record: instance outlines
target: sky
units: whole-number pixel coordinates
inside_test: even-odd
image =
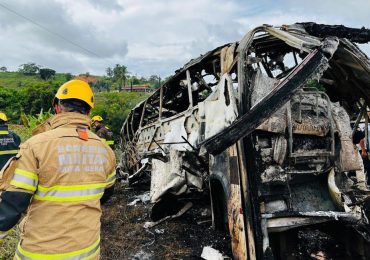
[[[226,43],[240,40],[248,31],[261,24],[279,25],[310,21],[318,23],[341,24],[351,27],[363,27],[370,28],[370,0],[304,0],[135,0],[0,0],[0,66],[5,66],[10,70],[17,70],[20,64],[33,62],[43,67],[51,68],[59,72],[68,72],[73,74],[88,73],[95,75],[104,75],[107,67],[112,67],[116,64],[124,64],[131,74],[139,76],[159,75],[163,77],[171,75],[188,61],[216,47]],[[370,57],[370,44],[359,45]]]

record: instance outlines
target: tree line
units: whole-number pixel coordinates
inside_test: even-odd
[[[127,67],[125,65],[117,64],[115,66],[106,68],[106,74],[102,76],[94,76],[87,72],[76,76],[84,76],[88,78],[92,77],[96,79],[91,82],[89,82],[95,90],[95,91],[100,92],[104,91],[109,92],[113,90],[122,91],[124,87],[130,87],[136,85],[149,85],[153,90],[158,89],[166,78],[164,80],[158,75],[152,75],[148,77],[133,75],[129,72]],[[39,76],[43,80],[52,80],[56,74],[56,71],[50,68],[43,67],[32,62],[28,62],[30,63],[21,64],[18,69],[17,72],[21,73],[28,76]],[[75,76],[70,73],[65,73],[66,80],[70,80]],[[7,66],[0,66],[0,72],[8,72]]]
[[[0,102],[0,111],[4,112],[9,116],[11,124],[24,124],[21,115],[34,116],[38,115],[42,111],[52,111],[52,100],[58,88],[67,81],[75,77],[69,73],[53,73],[47,80],[42,77],[43,70],[48,68],[42,68],[34,63],[21,64],[18,70],[13,74],[6,69],[0,69]],[[112,90],[122,90],[123,86],[130,84],[147,84],[154,88],[159,88],[159,76],[154,75],[147,78],[130,75],[126,66],[118,64],[112,68],[107,68],[105,76],[93,76],[88,72],[77,76],[95,77],[97,81],[91,84],[96,95],[96,105],[91,114],[92,116],[97,114],[103,116],[105,122],[112,130],[118,139],[121,126],[130,110],[140,101],[147,97],[148,93],[133,93],[127,92],[117,93]],[[8,72],[2,76],[1,72]],[[21,77],[19,73],[26,75]]]
[[[106,75],[100,77],[98,81],[92,85],[98,91],[105,91],[109,92],[112,90],[116,90],[121,93],[124,87],[130,87],[136,85],[149,85],[153,90],[158,89],[161,85],[163,81],[159,75],[152,75],[148,77],[139,76],[133,75],[130,73],[125,65],[116,64],[114,67],[110,67],[106,68]]]
[[[42,80],[49,80],[53,78],[56,74],[56,71],[50,68],[43,67],[35,63],[29,62],[31,63],[20,64],[18,70],[16,71],[25,75],[32,76],[38,75]],[[0,68],[0,72],[9,72],[7,67],[5,66],[1,66]],[[70,78],[72,78],[72,74],[68,73],[65,74],[69,74]]]

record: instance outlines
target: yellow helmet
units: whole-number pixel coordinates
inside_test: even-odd
[[[7,122],[8,120],[8,119],[5,113],[0,112],[0,120]]]
[[[91,108],[94,108],[94,97],[93,92],[89,85],[89,84],[84,81],[80,80],[70,80],[62,85],[58,90],[55,96],[55,98],[57,98],[61,100],[68,99],[77,99],[83,101],[88,104]]]
[[[92,118],[92,122],[99,121],[97,122],[102,122],[103,120],[103,118],[101,116],[97,115],[93,117]]]

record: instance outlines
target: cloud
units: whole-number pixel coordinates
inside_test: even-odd
[[[55,58],[55,62],[49,61],[43,66],[49,66],[56,69],[68,69],[75,73],[83,71],[87,68],[91,68],[95,72],[102,74],[104,70],[98,64],[103,64],[107,67],[110,62],[106,60],[117,56],[123,59],[127,53],[127,43],[124,38],[116,37],[112,37],[112,34],[106,31],[102,31],[90,24],[80,23],[70,16],[70,12],[65,2],[59,1],[55,1],[39,0],[37,5],[30,1],[17,0],[6,4],[9,9],[15,11],[18,15],[3,8],[1,10],[0,28],[2,36],[7,36],[7,40],[2,45],[2,50],[4,54],[2,58],[3,62],[8,61],[11,67],[15,67],[15,63],[20,64],[29,61],[40,63],[45,60],[45,55]],[[95,7],[97,3],[91,3],[90,8],[94,10],[100,9],[102,3],[99,3],[99,7]],[[60,61],[66,62],[63,66]],[[85,10],[79,8],[80,12]],[[92,63],[97,65],[91,67]],[[88,65],[83,62],[90,62]]]
[[[89,4],[90,3],[97,8],[103,10],[121,10],[122,8],[118,1],[112,0],[88,0]]]
[[[22,4],[16,4],[14,0],[11,5],[6,5],[20,14],[26,14],[31,21],[27,20],[13,14],[13,18],[8,21],[16,21],[19,25],[14,33],[15,34],[29,35],[33,41],[37,41],[49,48],[53,48],[57,50],[67,50],[76,53],[85,53],[85,55],[92,55],[102,57],[108,57],[117,54],[125,55],[127,51],[127,43],[122,39],[112,40],[103,32],[97,33],[97,29],[90,25],[76,23],[70,16],[67,8],[63,3],[44,0],[39,0],[37,5],[30,1],[18,1]],[[36,24],[42,25],[41,28]]]
[[[365,26],[369,28],[367,10],[370,10],[370,1],[360,0],[355,3],[342,0],[335,1],[315,0],[298,3],[292,0],[261,1],[241,0],[154,0],[40,0],[36,1],[18,0],[8,1],[0,0],[0,4],[5,5],[62,37],[51,34],[32,23],[0,7],[0,31],[2,38],[2,65],[15,68],[20,64],[31,61],[62,71],[77,73],[89,72],[95,74],[104,74],[106,67],[119,63],[127,66],[129,71],[135,74],[147,76],[153,74],[170,75],[188,61],[222,44],[239,40],[249,30],[258,25],[265,24],[279,25],[293,23],[299,21],[313,21],[321,23],[340,24],[355,27]]]

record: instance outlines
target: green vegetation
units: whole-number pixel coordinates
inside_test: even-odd
[[[0,259],[13,259],[14,254],[16,250],[17,245],[20,237],[20,231],[18,226],[16,226],[11,234],[8,235],[4,240],[2,245],[0,245]]]
[[[146,93],[126,92],[122,92],[118,93],[98,93],[96,96],[96,107],[92,110],[91,116],[98,115],[102,116],[106,125],[114,132],[116,141],[118,140],[121,127],[123,123],[130,111],[135,105],[149,96],[150,95]]]
[[[308,87],[310,88],[317,89],[319,91],[326,92],[326,88],[316,80],[310,80],[307,84]]]
[[[123,65],[118,64],[117,63],[113,69],[112,70],[109,66],[106,70],[108,77],[110,77],[113,81],[114,82],[118,84],[118,91],[121,92],[123,87],[124,86],[126,85],[126,81],[128,77],[128,74],[127,67]]]
[[[40,68],[40,66],[39,66],[34,63],[27,63],[19,66],[18,72],[20,72],[26,75],[35,75],[39,72]]]
[[[118,142],[120,130],[124,121],[132,108],[138,103],[149,96],[145,93],[125,92],[119,93],[96,93],[96,105],[91,113],[91,117],[95,115],[101,115],[104,119],[104,123],[114,132],[116,141]],[[5,111],[16,125],[12,125],[11,129],[21,136],[23,142],[32,136],[32,129],[52,116],[51,108],[45,111],[36,100],[43,100],[38,98],[32,103],[27,105],[29,106],[28,110],[33,112],[26,114],[22,112],[19,115],[19,110],[11,110],[9,114],[8,110],[0,107],[0,111]],[[45,98],[48,100],[53,97],[53,93],[49,93],[49,97]],[[26,96],[22,96],[25,100],[29,100],[30,98]],[[1,93],[2,89],[0,87],[0,103],[1,101]],[[34,93],[29,95],[36,98]],[[49,103],[47,104],[51,105],[51,101],[46,103]],[[39,113],[35,112],[39,109]],[[40,95],[43,95],[42,90]],[[11,98],[9,95],[7,98]]]
[[[21,119],[22,125],[15,125],[11,124],[10,123],[9,128],[20,136],[22,141],[23,142],[32,136],[32,130],[38,125],[42,123],[48,119],[53,116],[53,115],[50,110],[46,112],[41,111],[40,113],[35,116],[31,115],[27,115],[23,113],[21,113]]]
[[[19,89],[23,87],[27,87],[44,82],[45,83],[46,82],[42,80],[39,75],[26,75],[20,72],[0,72],[0,87],[16,89]],[[64,82],[68,80],[67,77],[71,74],[65,73],[61,73],[63,74],[58,73],[53,76],[50,81],[46,81],[49,82]]]
[[[52,100],[59,86],[74,77],[69,73],[55,73],[53,69],[42,68],[34,63],[28,63],[20,65],[18,72],[8,72],[5,66],[0,72],[0,111],[4,112],[8,115],[11,124],[20,125],[25,125],[25,127],[16,127],[14,130],[22,136],[23,141],[30,137],[32,128],[36,126],[36,121],[42,121],[44,120],[42,111],[52,111]],[[130,76],[126,66],[117,64],[112,68],[106,68],[107,75],[100,77],[91,76],[89,72],[79,75],[88,79],[95,79],[95,83],[91,83],[95,93],[96,99],[96,104],[90,116],[101,115],[116,137],[117,142],[119,138],[119,133],[123,122],[130,111],[137,103],[148,97],[148,93],[122,92],[109,92],[115,89],[119,90],[126,85],[138,85],[145,84],[149,85],[154,89],[159,87],[160,79],[157,75],[153,75],[147,78],[144,77]]]
[[[130,75],[130,73],[125,65],[116,64],[113,68],[109,67],[106,70],[106,76],[100,77],[97,82],[92,85],[95,90],[99,92],[102,91],[110,92],[112,90],[118,90],[118,93],[122,91],[123,87],[127,87],[137,85],[149,85],[152,90],[158,89],[162,82],[160,76],[156,75],[152,75],[148,77],[139,77],[134,75]],[[84,74],[87,75],[88,73]]]
[[[52,81],[54,82],[46,82],[32,83],[27,85],[29,86],[23,88],[15,89],[0,87],[0,111],[6,113],[10,119],[10,122],[15,123],[20,123],[20,116],[21,112],[28,114],[34,115],[38,113],[42,110],[47,112],[51,107],[51,103],[54,95],[57,89],[63,82]]]
[[[32,129],[36,127],[38,125],[42,123],[48,119],[53,116],[53,115],[50,110],[46,112],[43,112],[41,109],[41,111],[37,116],[29,115],[28,116],[23,113],[21,115],[21,119],[23,123],[24,126]]]
[[[22,125],[16,125],[10,124],[9,127],[9,129],[13,131],[20,136],[21,140],[21,142],[23,142],[30,138],[32,135],[32,129],[24,126]]]
[[[46,80],[50,79],[55,76],[56,71],[51,69],[46,68],[43,68],[39,69],[39,74],[41,79]]]

